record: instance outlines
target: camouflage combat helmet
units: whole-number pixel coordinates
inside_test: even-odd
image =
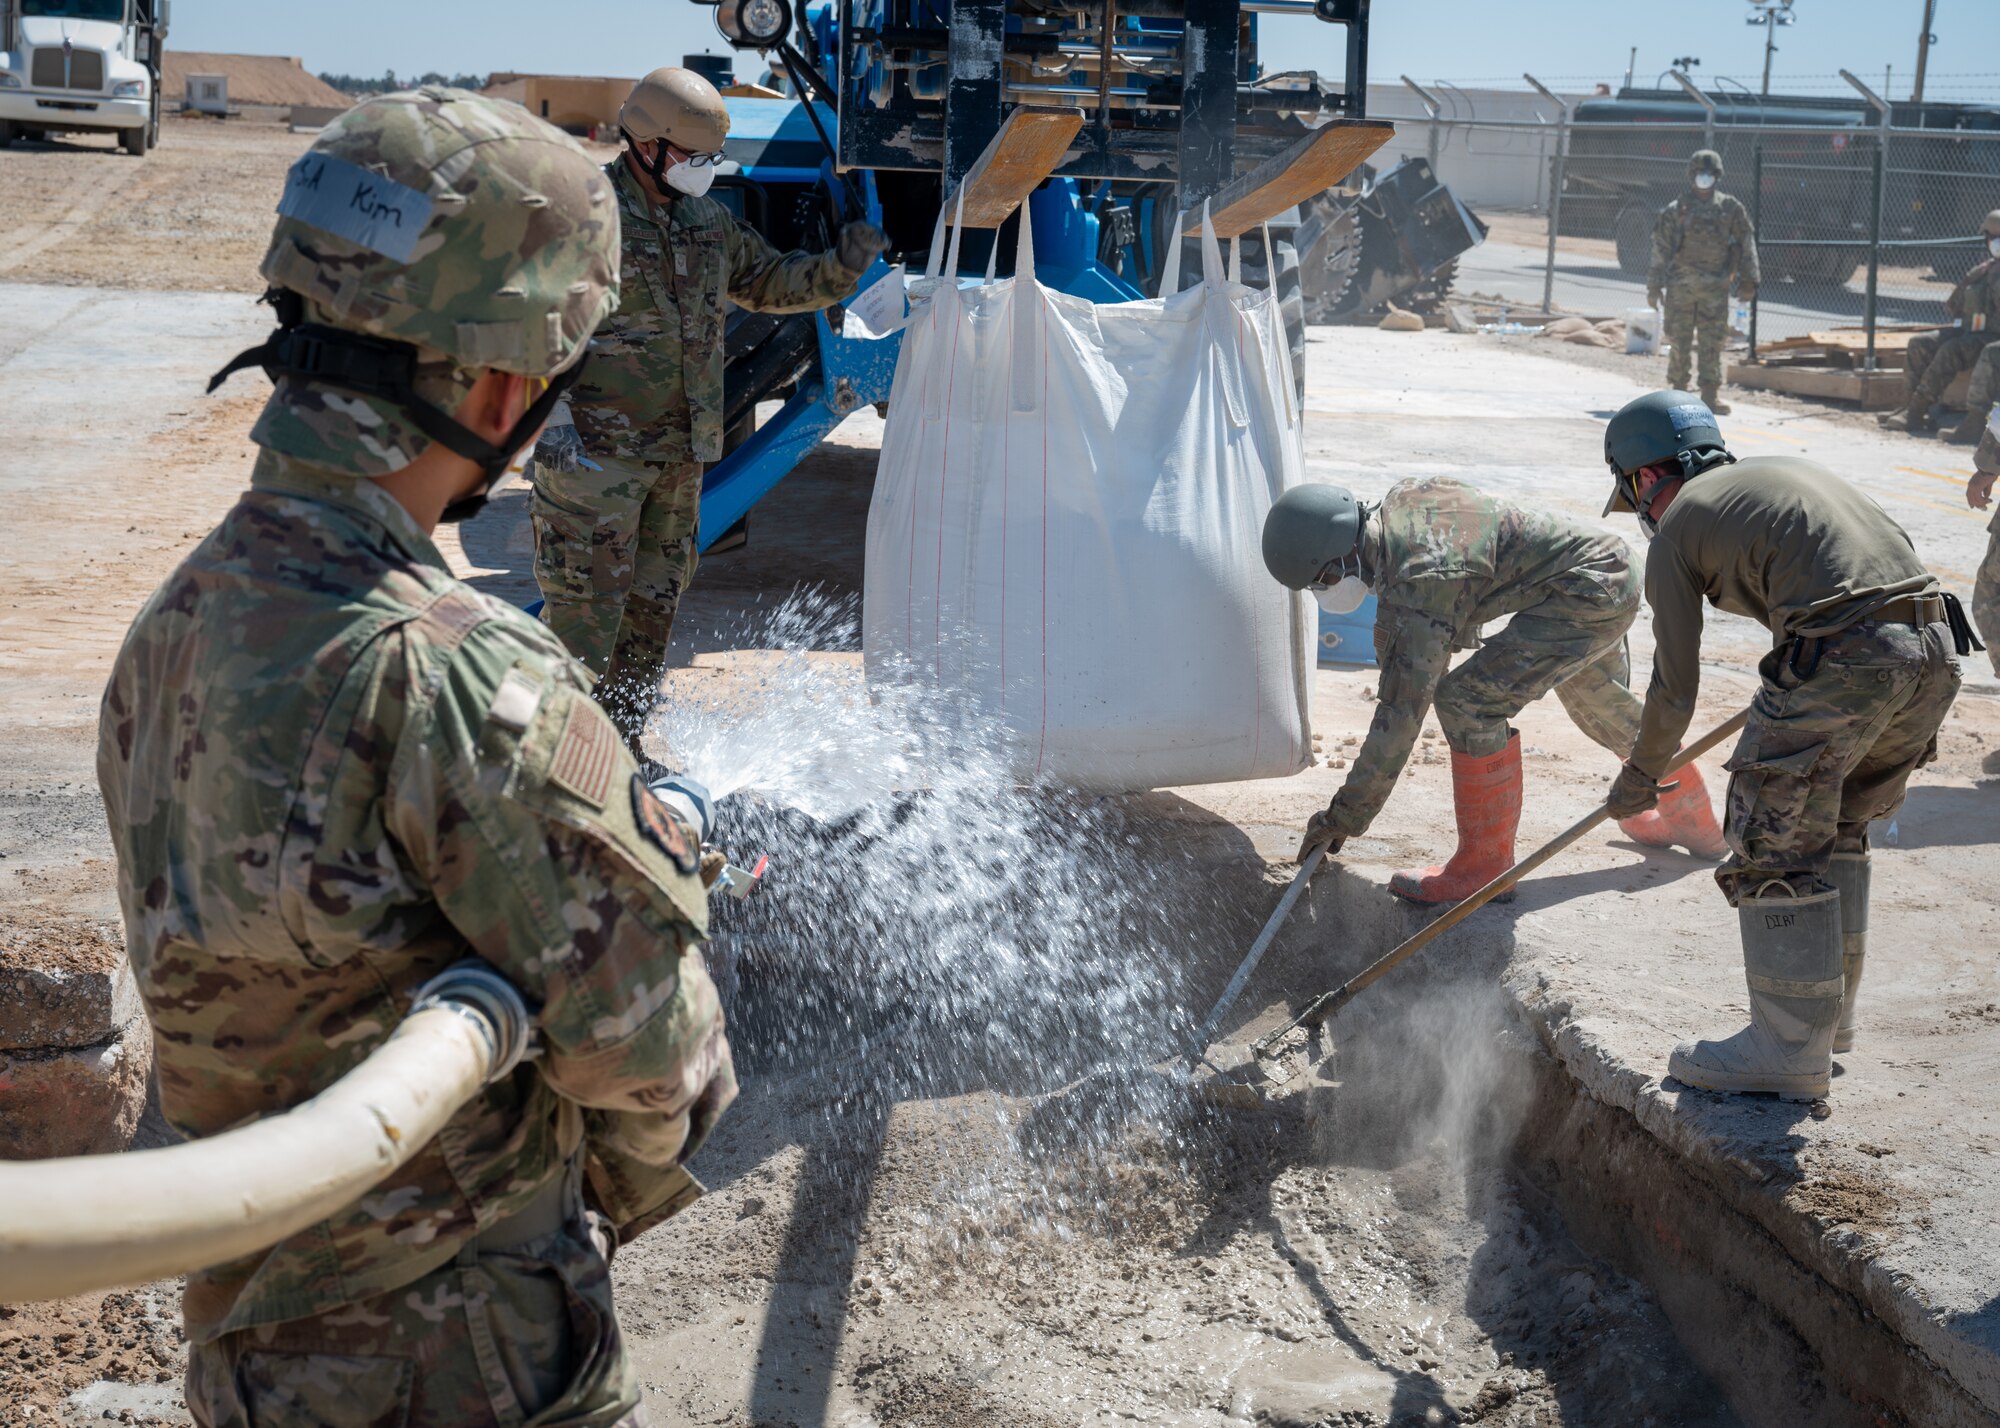
[[[1994,210],[1986,215],[1981,226],[1982,235],[1989,237],[2000,236],[2000,210]]]
[[[1687,165],[1687,174],[1691,178],[1700,173],[1712,174],[1719,182],[1725,173],[1723,162],[1719,153],[1711,149],[1703,149],[1692,153]]]
[[[1712,411],[1697,395],[1669,390],[1650,393],[1630,401],[1611,418],[1605,430],[1605,458],[1615,486],[1602,514],[1628,512],[1640,514],[1643,526],[1651,523],[1638,506],[1636,473],[1648,466],[1677,460],[1684,480],[1719,464],[1733,462]]]
[[[517,105],[441,86],[368,100],[336,120],[291,168],[262,270],[281,324],[266,346],[241,355],[215,380],[248,365],[262,365],[278,385],[252,440],[314,464],[364,476],[384,475],[408,464],[434,439],[487,468],[509,457],[458,424],[444,410],[481,369],[572,380],[594,328],[617,302],[619,229],[611,183],[575,140]],[[538,400],[520,430],[531,437],[568,381],[560,379]]]
[[[636,151],[638,144],[664,141],[650,163],[641,163],[657,187],[670,166],[665,147],[666,142],[694,157],[721,153],[731,124],[728,109],[711,81],[689,68],[672,66],[655,69],[638,81],[620,110],[619,125],[626,140]]]
[[[1366,513],[1351,492],[1342,486],[1323,483],[1306,483],[1286,491],[1273,504],[1262,530],[1262,554],[1268,570],[1280,583],[1293,590],[1303,590],[1319,582],[1330,567],[1352,555],[1358,547]]]

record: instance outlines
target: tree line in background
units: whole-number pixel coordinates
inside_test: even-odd
[[[487,84],[488,76],[476,74],[445,75],[437,72],[399,76],[392,69],[377,78],[324,72],[318,76],[322,81],[346,94],[357,95],[385,93],[428,85],[444,85],[476,91],[483,90]]]

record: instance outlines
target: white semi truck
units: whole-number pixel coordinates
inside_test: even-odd
[[[142,156],[159,140],[161,56],[168,25],[170,0],[0,0],[0,148],[21,137],[67,133],[114,132],[127,153]]]

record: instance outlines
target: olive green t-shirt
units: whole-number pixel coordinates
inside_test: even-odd
[[[1817,463],[1795,457],[1758,457],[1713,469],[1687,481],[1668,509],[1647,551],[1646,595],[1654,616],[1655,662],[1633,764],[1657,776],[1679,745],[1692,718],[1699,682],[1699,652],[1704,600],[1724,611],[1756,619],[1772,631],[1775,645],[1796,636],[1817,637],[1845,628],[1895,598],[1929,591],[1936,585],[1903,529],[1863,492]]]

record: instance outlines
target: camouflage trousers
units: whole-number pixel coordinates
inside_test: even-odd
[[[600,470],[537,473],[532,507],[536,544],[536,577],[545,601],[543,618],[573,654],[599,675],[597,698],[631,742],[636,740],[659,694],[678,601],[696,572],[702,465],[662,465],[604,460]]]
[[[1970,611],[1973,622],[1985,644],[1996,674],[2000,676],[2000,510],[1988,524],[1989,545],[1975,575]]]
[[[186,1383],[187,1406],[201,1428],[637,1428],[650,1422],[614,1316],[606,1248],[597,1231],[578,1225],[501,1253],[481,1253],[473,1240],[454,1260],[404,1287],[317,1317],[238,1331],[191,1348]]]
[[[1556,598],[1519,614],[1440,680],[1433,707],[1450,748],[1478,758],[1503,750],[1511,734],[1510,721],[1523,708],[1553,690],[1580,731],[1623,761],[1636,742],[1643,705],[1629,690],[1629,659],[1626,637],[1641,598],[1640,576],[1623,560],[1614,571],[1598,572],[1612,599],[1590,603]]]
[[[1906,375],[1909,385],[1908,411],[1924,414],[1941,399],[1945,390],[1958,375],[1974,367],[1982,355],[2000,334],[1983,332],[1941,332],[1920,334],[1910,339],[1906,356]]]
[[[1910,774],[1936,757],[1936,736],[1958,691],[1961,673],[1948,626],[1865,621],[1822,640],[1782,644],[1761,661],[1762,684],[1731,759],[1724,831],[1732,853],[1715,876],[1731,902],[1770,878],[1786,879],[1801,893],[1823,883],[1833,853],[1865,851],[1869,821],[1889,817],[1901,806]]]
[[[1704,391],[1716,388],[1721,384],[1723,351],[1728,337],[1729,295],[1726,280],[1670,281],[1664,296],[1664,334],[1670,346],[1667,381],[1670,388],[1687,391],[1690,368],[1699,347],[1698,385]]]
[[[2000,340],[1988,344],[1980,353],[1973,366],[1967,392],[1966,407],[1968,414],[1984,421],[1990,416],[1996,405],[2000,405]]]

